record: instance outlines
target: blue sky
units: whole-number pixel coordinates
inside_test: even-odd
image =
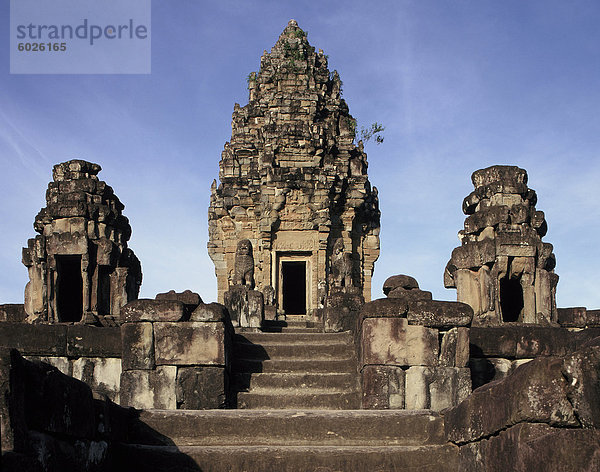
[[[246,75],[258,69],[261,54],[272,47],[289,20],[295,18],[313,46],[329,55],[329,68],[339,70],[350,111],[362,126],[377,121],[386,125],[384,145],[367,144],[370,180],[379,190],[382,215],[381,255],[375,269],[373,298],[379,297],[384,279],[397,273],[411,274],[438,299],[455,300],[455,291],[443,289],[443,271],[464,221],[462,199],[473,190],[469,177],[474,170],[495,164],[517,165],[528,170],[530,187],[538,192],[538,209],[545,211],[549,230],[544,240],[553,244],[557,260],[559,306],[600,307],[598,283],[600,215],[600,6],[597,1],[508,0],[325,1],[241,1],[152,0],[152,73],[148,75],[9,75],[9,1],[0,1],[0,16],[4,23],[0,53],[0,303],[21,303],[28,273],[20,261],[22,247],[35,233],[31,225],[44,200],[53,164],[77,157],[101,164],[100,178],[110,184],[124,204],[134,232],[129,245],[141,259],[144,276],[141,297],[152,297],[160,291],[192,289],[209,302],[216,298],[215,270],[207,254],[207,213],[211,181],[217,177],[220,154],[231,133],[231,115],[234,103],[247,104]]]

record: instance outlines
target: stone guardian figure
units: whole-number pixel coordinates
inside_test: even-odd
[[[235,258],[234,277],[234,285],[247,285],[250,289],[254,289],[254,263],[251,242],[247,239],[243,239],[238,242]]]

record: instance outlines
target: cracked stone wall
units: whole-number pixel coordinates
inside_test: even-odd
[[[372,273],[379,254],[379,213],[376,187],[372,188],[367,176],[367,160],[362,144],[354,145],[356,123],[341,95],[341,81],[336,71],[330,73],[323,50],[316,53],[295,21],[291,20],[270,52],[264,52],[258,73],[251,73],[248,78],[249,102],[244,108],[235,103],[232,121],[232,137],[225,145],[219,167],[219,183],[212,183],[209,213],[209,254],[214,263],[218,282],[218,300],[222,303],[233,278],[236,247],[240,240],[249,239],[253,245],[256,289],[262,291],[273,286],[279,311],[283,310],[283,264],[296,262],[304,265],[306,273],[306,310],[308,314],[322,305],[333,284],[331,272],[331,256],[335,242],[341,238],[352,263],[352,284],[366,300],[370,299]]]
[[[537,198],[535,191],[527,187],[527,171],[514,166],[493,166],[473,172],[472,179],[475,189],[463,202],[463,210],[467,217],[459,235],[462,245],[454,249],[445,270],[444,281],[446,288],[456,288],[458,301],[469,304],[475,312],[474,325],[497,325],[509,322],[540,324],[553,324],[557,322],[557,312],[555,298],[558,276],[553,272],[556,263],[552,245],[541,241],[547,230],[544,213],[535,209]]]
[[[34,228],[39,234],[34,238],[28,240],[28,246],[23,249],[23,263],[28,268],[29,280],[25,290],[25,309],[29,322],[83,322],[96,324],[112,324],[118,320],[121,308],[130,301],[137,298],[142,278],[140,261],[126,244],[132,234],[128,219],[122,213],[124,206],[106,183],[98,179],[97,175],[101,169],[99,165],[81,160],[73,160],[53,166],[53,182],[49,183],[46,195],[47,206],[35,217]]]

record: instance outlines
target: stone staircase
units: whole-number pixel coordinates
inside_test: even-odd
[[[458,448],[445,442],[443,419],[439,414],[427,411],[385,410],[359,410],[347,411],[325,410],[273,410],[221,410],[205,411],[183,410],[149,410],[141,412],[136,428],[130,434],[130,443],[120,445],[114,453],[115,470],[186,471],[222,472],[229,471],[424,471],[458,471]]]
[[[114,454],[115,470],[140,470],[189,472],[262,471],[329,471],[458,471],[458,448],[445,441],[443,416],[431,411],[381,410],[361,410],[356,357],[353,339],[349,333],[324,333],[301,322],[288,323],[283,326],[274,324],[267,328],[273,332],[239,332],[235,337],[232,381],[237,390],[237,410],[148,410],[140,412],[126,443],[120,443]]]
[[[237,394],[237,407],[241,409],[287,409],[292,408],[315,409],[357,409],[360,405],[360,398],[355,349],[353,340],[350,333],[323,333],[300,322],[289,323],[278,332],[249,332],[237,334],[235,339],[232,384]]]

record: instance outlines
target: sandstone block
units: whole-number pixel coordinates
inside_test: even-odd
[[[419,325],[437,328],[446,328],[458,326],[469,326],[473,318],[473,309],[467,304],[458,302],[440,301],[428,300],[430,301],[418,301],[409,303],[407,317],[409,324]]]
[[[459,470],[466,472],[534,471],[539,470],[546,472],[576,472],[597,470],[599,465],[598,458],[598,451],[600,447],[600,431],[591,430],[555,428],[544,424],[522,423],[504,430],[497,436],[461,446],[459,454]]]
[[[383,285],[383,291],[386,296],[393,290],[397,288],[402,288],[406,290],[415,289],[419,289],[419,286],[417,282],[413,277],[406,275],[395,275],[387,278]]]
[[[186,322],[176,323],[156,322],[154,326],[156,365],[225,365],[226,339],[225,326],[221,323]]]
[[[431,292],[427,291],[423,291],[418,289],[407,290],[401,287],[397,287],[389,292],[387,295],[390,298],[400,298],[410,302],[423,301],[432,300],[432,296]]]
[[[472,383],[473,390],[494,380],[500,380],[506,377],[512,371],[513,363],[510,359],[496,358],[471,358],[469,361],[469,367],[471,371]]]
[[[22,322],[28,317],[23,304],[4,304],[0,306],[0,322]]]
[[[361,295],[350,293],[338,292],[329,296],[326,302],[326,306],[323,310],[323,314],[324,328],[325,332],[356,331],[358,314],[364,301]]]
[[[472,356],[477,357],[529,358],[544,356],[564,356],[575,349],[576,333],[572,333],[563,328],[543,327],[528,325],[514,325],[508,326],[482,327],[472,327],[470,333],[470,341],[472,345]]]
[[[24,355],[55,356],[66,356],[66,339],[67,325],[30,324],[5,322],[0,324],[0,347],[14,348]]]
[[[121,337],[121,330],[117,327],[99,327],[75,324],[67,327],[67,355],[70,357],[78,357],[82,356],[89,357],[120,357],[122,352]]]
[[[477,389],[465,400],[457,406],[445,412],[447,438],[454,442],[469,442],[493,435],[506,428],[523,421],[539,422],[559,427],[563,426],[568,427],[579,426],[573,407],[567,397],[567,382],[562,372],[562,359],[552,357],[535,359],[516,369],[513,373],[502,380],[485,385]]]
[[[417,326],[409,325],[405,318],[369,318],[364,320],[361,331],[362,355],[361,365],[378,365],[413,366],[417,365],[432,366],[437,365],[439,348],[438,343],[438,330]]]
[[[124,323],[130,322],[149,321],[183,321],[185,313],[185,306],[181,301],[173,300],[161,300],[140,299],[130,302],[121,309],[121,318]]]
[[[201,303],[197,307],[192,313],[189,321],[218,322],[223,322],[229,319],[229,315],[227,309],[224,305],[217,303],[211,303],[207,304]]]
[[[406,382],[405,393],[406,409],[432,409],[438,411],[456,405],[466,398],[471,392],[471,384],[470,371],[466,368],[432,367],[413,366],[406,371]]]
[[[494,262],[496,255],[496,245],[494,241],[489,239],[483,239],[485,240],[471,242],[458,247],[453,250],[451,258],[451,261],[454,267],[458,269],[477,269],[486,264]]]
[[[78,359],[73,360],[72,373],[73,377],[87,384],[91,389],[96,398],[101,399],[105,396],[115,403],[119,403],[120,397],[119,393],[120,389],[120,380],[122,371],[120,358],[89,358],[83,357]]]
[[[364,367],[361,373],[362,395],[362,409],[403,409],[405,405],[405,373],[402,368],[393,366],[373,366],[369,365]]]
[[[586,326],[587,320],[587,311],[585,307],[573,307],[569,308],[557,308],[558,322],[562,327],[575,327],[582,328]]]
[[[13,367],[22,384],[23,408],[27,429],[67,436],[72,438],[91,439],[95,433],[95,425],[94,408],[92,394],[88,386],[81,382],[63,374],[56,368],[46,364],[27,361],[16,354],[13,358]]]
[[[227,404],[228,375],[224,367],[183,367],[178,369],[177,378],[177,387],[176,391],[177,399],[177,405],[179,409],[190,409],[195,410],[224,408]]]
[[[148,322],[142,322],[138,323],[127,323],[121,326],[122,358],[122,366],[123,370],[143,369],[154,369],[155,365],[155,350],[153,324]]]
[[[361,321],[366,318],[389,317],[406,317],[408,309],[408,304],[406,300],[398,299],[382,298],[364,304],[360,312]]]
[[[469,346],[469,328],[460,327],[458,328],[454,328],[443,334],[440,349],[439,365],[445,367],[468,367],[470,353]]]
[[[171,409],[173,410],[177,408],[176,395],[176,382],[177,366],[159,366],[154,370],[136,370],[124,371],[121,375],[121,405],[125,406],[129,406],[140,409]]]
[[[573,406],[577,416],[583,427],[599,429],[600,425],[600,338],[597,338],[585,347],[566,357],[563,362],[563,373],[568,382],[567,395]]]

